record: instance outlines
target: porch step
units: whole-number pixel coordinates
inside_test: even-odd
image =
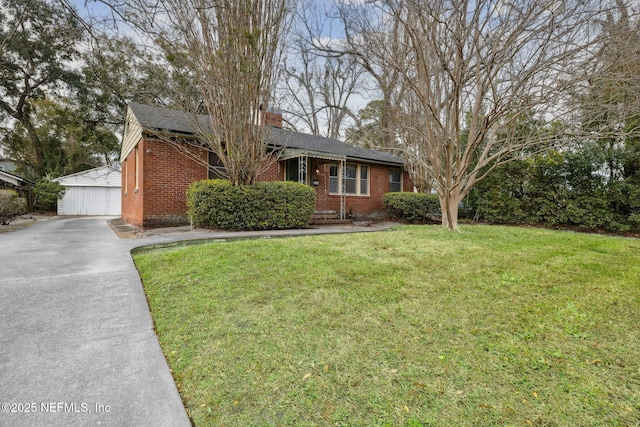
[[[318,225],[341,224],[349,224],[353,222],[348,219],[341,220],[338,213],[335,211],[316,211],[313,215],[311,221],[311,225]]]
[[[317,220],[312,218],[310,225],[333,225],[348,224],[352,224],[352,221],[348,219],[343,220],[339,219],[317,219]]]

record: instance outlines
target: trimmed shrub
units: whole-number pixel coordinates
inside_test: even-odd
[[[0,190],[0,224],[7,225],[18,216],[27,212],[27,200],[24,198],[19,198],[17,192],[12,190]]]
[[[401,219],[410,222],[420,223],[419,222],[433,221],[433,216],[441,216],[441,211],[439,199],[437,194],[416,193],[404,192],[392,192],[384,194],[383,199],[383,203],[388,210],[392,218]]]
[[[45,177],[37,182],[34,189],[34,207],[40,211],[57,211],[57,201],[64,196],[66,189],[63,185],[53,181],[49,177]]]
[[[291,182],[262,182],[248,186],[231,186],[227,180],[205,180],[193,183],[187,193],[188,213],[196,224],[202,226],[227,230],[260,230],[298,228],[308,226],[312,217],[315,206],[315,193],[314,189],[303,184]]]

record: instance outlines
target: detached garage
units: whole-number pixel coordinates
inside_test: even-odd
[[[103,166],[97,168],[55,179],[55,181],[66,187],[64,197],[58,201],[57,215],[100,215],[119,216],[121,212],[121,171],[111,166]]]

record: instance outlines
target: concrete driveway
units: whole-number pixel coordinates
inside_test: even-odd
[[[189,421],[156,337],[142,286],[129,252],[133,242],[118,239],[109,227],[104,217],[88,218],[54,218],[15,232],[0,234],[0,412],[0,426],[190,426]]]

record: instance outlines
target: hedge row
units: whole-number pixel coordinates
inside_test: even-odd
[[[315,204],[315,192],[313,188],[299,183],[289,182],[264,182],[248,186],[231,186],[227,180],[206,180],[193,183],[187,193],[188,212],[196,225],[226,230],[260,230],[298,228],[308,226],[313,215]]]
[[[404,220],[410,222],[417,223],[433,221],[433,218],[441,215],[441,209],[439,199],[437,194],[416,193],[404,192],[393,192],[384,194],[383,199],[383,203],[388,210],[392,218]]]
[[[540,224],[552,227],[573,227],[585,230],[603,230],[617,232],[640,231],[640,185],[633,179],[611,178],[602,172],[603,168],[600,163],[589,156],[590,152],[568,153],[552,152],[532,159],[515,161],[498,167],[483,181],[474,188],[466,201],[467,207],[478,219],[494,223],[513,224]]]

